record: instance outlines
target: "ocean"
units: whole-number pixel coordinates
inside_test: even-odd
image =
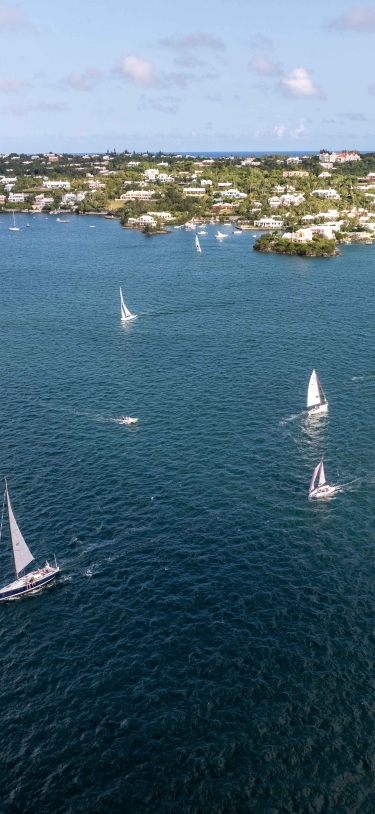
[[[176,814],[372,813],[375,801],[375,617],[375,457],[374,434],[375,366],[374,350],[375,247],[343,245],[340,257],[323,260],[254,253],[252,231],[235,236],[232,227],[219,227],[230,236],[220,244],[210,224],[201,238],[202,255],[195,253],[193,233],[179,230],[149,238],[100,217],[70,215],[66,224],[46,215],[16,215],[20,232],[9,232],[10,216],[0,217],[0,349],[1,369],[0,474],[7,477],[14,513],[38,564],[55,556],[62,572],[57,582],[35,596],[0,604],[1,814]],[[327,416],[306,418],[306,386],[315,367],[330,403]],[[340,487],[332,500],[309,502],[307,496],[312,471],[323,454],[327,481]],[[0,548],[1,585],[13,579],[9,532],[5,521]],[[120,324],[119,285],[127,305],[139,318],[125,327]],[[139,417],[135,428],[118,423],[124,414]]]

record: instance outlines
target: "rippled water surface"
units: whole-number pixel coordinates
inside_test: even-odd
[[[375,801],[375,443],[375,247],[343,246],[341,258],[325,260],[260,255],[252,251],[253,234],[232,235],[220,245],[210,225],[201,240],[202,254],[194,252],[194,235],[182,230],[149,239],[105,219],[71,216],[68,225],[42,216],[19,216],[20,233],[9,232],[7,215],[0,218],[0,349],[1,369],[0,474],[8,476],[14,511],[28,543],[40,562],[55,553],[62,570],[58,583],[38,595],[0,605],[1,813],[57,814],[243,814],[373,812]],[[330,402],[328,416],[308,420],[304,411],[307,383],[315,366]],[[327,481],[341,488],[332,500],[308,503],[307,492],[312,471],[324,452]],[[7,527],[0,548],[2,585],[13,576]],[[122,328],[119,318],[119,285],[129,308],[139,315],[137,322]],[[124,413],[139,417],[138,427],[122,427],[117,421]]]

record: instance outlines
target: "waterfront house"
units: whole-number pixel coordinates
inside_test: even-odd
[[[8,201],[11,203],[23,203],[25,200],[25,196],[23,192],[21,193],[14,193],[10,192],[9,194]]]
[[[284,222],[283,220],[270,217],[265,217],[258,220],[254,221],[254,227],[258,227],[264,229],[278,229],[282,228]]]

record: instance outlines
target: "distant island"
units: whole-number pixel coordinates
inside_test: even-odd
[[[331,257],[336,256],[340,253],[336,249],[336,243],[335,239],[328,239],[315,234],[311,239],[307,240],[300,239],[300,241],[292,240],[278,234],[264,234],[258,238],[253,247],[254,250],[260,252],[293,255],[311,257]]]
[[[280,231],[296,246],[288,246],[287,254],[332,256],[331,241],[348,242],[372,238],[375,233],[375,153],[360,153],[351,151],[331,152],[322,149],[319,154],[299,157],[280,155],[211,157],[157,153],[132,153],[125,151],[86,155],[48,153],[31,155],[13,153],[0,155],[0,211],[9,212],[97,214],[118,219],[122,226],[141,230],[146,234],[166,233],[165,226],[180,226],[193,219],[220,222],[228,219],[241,227],[269,232]],[[257,250],[285,252],[285,244],[272,239],[271,243],[259,243]]]

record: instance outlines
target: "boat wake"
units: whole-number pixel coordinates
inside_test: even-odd
[[[292,414],[292,415],[284,419],[283,419],[279,422],[279,426],[282,426],[298,418],[303,416],[306,412],[307,411],[303,411],[301,412],[296,414]]]

